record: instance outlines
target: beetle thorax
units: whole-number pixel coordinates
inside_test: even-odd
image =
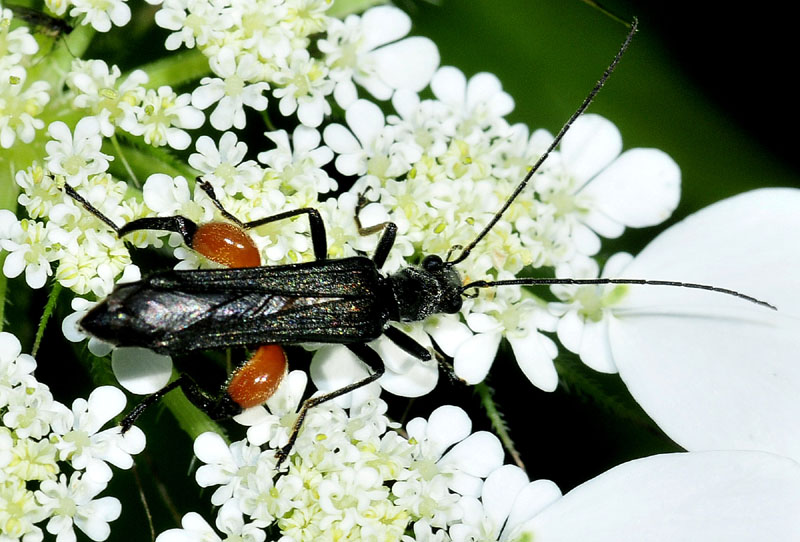
[[[454,267],[445,263],[437,256],[427,256],[420,267],[407,267],[388,277],[397,304],[400,321],[407,322],[425,320],[429,315],[444,313],[450,314],[458,312],[462,305],[462,290],[461,277]]]

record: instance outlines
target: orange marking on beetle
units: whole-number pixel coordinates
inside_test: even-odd
[[[227,267],[235,268],[252,267],[257,267],[261,265],[260,254],[252,239],[239,227],[229,223],[221,222],[211,222],[200,226],[192,239],[192,248],[199,253],[212,260]]]
[[[287,359],[283,348],[278,345],[273,344],[259,347],[249,361],[234,373],[227,387],[227,391],[231,398],[244,409],[263,404],[268,398],[272,396],[283,379],[287,366]]]

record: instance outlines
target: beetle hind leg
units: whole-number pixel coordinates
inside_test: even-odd
[[[287,444],[276,451],[276,471],[287,458],[297,439],[298,435],[309,409],[363,387],[379,379],[385,372],[384,364],[376,352],[362,343],[346,345],[354,354],[371,368],[373,373],[363,379],[325,394],[307,399],[303,403],[291,430]]]

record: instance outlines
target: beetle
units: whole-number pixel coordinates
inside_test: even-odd
[[[347,386],[304,401],[286,445],[277,451],[278,465],[288,456],[308,409],[373,382],[385,372],[381,358],[366,343],[383,336],[415,358],[428,362],[433,356],[424,346],[388,323],[421,321],[434,314],[455,314],[462,308],[462,297],[477,289],[508,285],[601,284],[646,284],[710,290],[774,308],[769,304],[735,291],[701,284],[655,280],[546,278],[542,279],[480,280],[464,284],[456,267],[486,237],[562,139],[573,122],[585,111],[623,56],[637,28],[635,19],[626,39],[600,80],[482,231],[466,247],[452,247],[446,261],[434,253],[423,258],[419,266],[409,266],[387,276],[380,272],[394,243],[397,227],[391,221],[378,226],[382,233],[372,257],[360,256],[328,260],[325,226],[317,210],[301,208],[244,224],[224,209],[209,183],[200,179],[199,184],[233,226],[199,226],[182,216],[141,218],[119,228],[68,186],[67,193],[113,228],[120,237],[137,230],[148,229],[178,232],[189,246],[230,268],[163,272],[118,287],[79,322],[86,333],[117,345],[146,347],[162,354],[177,355],[199,350],[239,346],[317,342],[343,344],[371,368],[372,374]],[[215,418],[229,417],[268,398],[276,387],[286,363],[265,354],[261,361],[262,345],[253,357],[235,370],[221,394],[210,397],[185,374],[139,403],[122,421],[123,429],[128,429],[147,406],[178,386],[192,402]],[[308,216],[315,261],[287,265],[259,266],[257,251],[246,258],[230,247],[241,241],[242,254],[256,250],[240,239],[247,236],[244,230],[301,215]],[[206,229],[220,235],[210,242],[203,241]],[[216,257],[232,249],[234,256]],[[448,258],[457,249],[461,252],[453,259]]]

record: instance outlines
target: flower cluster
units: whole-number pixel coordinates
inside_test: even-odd
[[[461,409],[449,406],[437,408],[427,420],[419,418],[409,422],[403,435],[398,432],[398,426],[385,416],[386,403],[374,396],[347,411],[331,403],[312,409],[285,464],[276,469],[275,450],[286,443],[306,381],[306,373],[297,371],[288,374],[286,383],[267,403],[268,410],[260,406],[243,415],[242,422],[249,424],[248,440],[226,445],[217,433],[204,433],[195,442],[195,454],[204,463],[195,474],[200,487],[216,487],[210,501],[219,508],[215,525],[225,536],[257,541],[265,540],[265,528],[278,527],[285,541],[340,540],[412,540],[405,534],[414,531],[416,540],[445,540],[496,539],[505,522],[485,522],[479,499],[485,484],[492,485],[491,474],[497,479],[504,455],[498,439],[487,432],[471,433],[471,421]],[[161,542],[202,538],[219,539],[212,528],[196,512],[184,515],[183,528],[166,531],[157,538]]]
[[[88,400],[77,399],[71,409],[54,400],[47,386],[34,378],[36,362],[30,355],[22,354],[19,341],[12,334],[1,332],[0,337],[0,504],[0,532],[3,540],[42,540],[42,527],[60,540],[76,540],[75,526],[93,540],[105,540],[110,534],[109,523],[119,517],[122,508],[119,500],[111,496],[99,497],[112,477],[111,465],[125,470],[133,465],[131,456],[144,449],[144,434],[134,426],[123,436],[119,427],[101,428],[123,410],[126,402],[123,392],[111,387],[101,387],[92,392]]]
[[[217,104],[210,116],[211,126],[222,131],[245,126],[244,104],[257,111],[265,111],[269,100],[261,94],[269,88],[279,103],[280,114],[286,116],[296,113],[301,124],[316,128],[331,111],[330,97],[334,97],[340,107],[347,108],[357,98],[356,83],[379,99],[387,100],[398,87],[418,91],[425,87],[438,63],[438,51],[428,38],[415,37],[402,39],[410,29],[410,19],[400,10],[388,6],[371,9],[361,17],[353,14],[343,21],[325,15],[332,3],[327,0],[262,0],[200,1],[165,0],[155,17],[157,25],[174,32],[166,39],[166,49],[172,50],[184,45],[190,48],[196,47],[207,57],[214,77],[205,77],[192,95],[193,104],[203,110]],[[311,54],[312,45],[321,52],[319,56]],[[413,56],[417,62],[398,61]]]

